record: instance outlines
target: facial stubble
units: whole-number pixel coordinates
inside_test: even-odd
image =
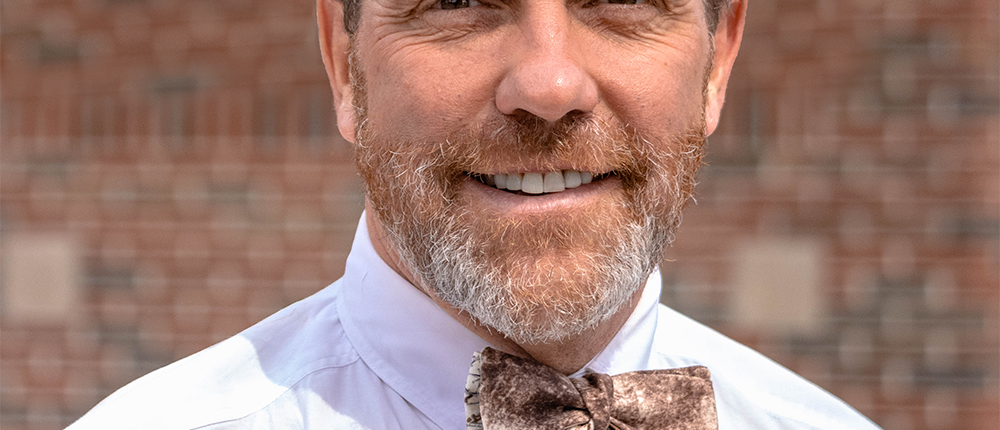
[[[467,313],[480,324],[522,345],[559,342],[598,326],[628,304],[658,264],[681,221],[681,211],[692,194],[704,142],[704,115],[681,134],[660,140],[649,139],[616,119],[601,120],[587,114],[569,115],[553,125],[529,114],[497,115],[482,124],[466,127],[438,140],[415,141],[389,137],[382,125],[369,121],[365,77],[352,61],[351,77],[356,116],[356,162],[364,182],[368,199],[399,258],[424,289],[460,311]],[[472,209],[463,188],[471,172],[486,172],[499,167],[558,161],[579,166],[610,166],[622,189],[615,197],[583,209],[542,216],[510,215]]]

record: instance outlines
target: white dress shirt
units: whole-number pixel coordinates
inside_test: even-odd
[[[490,345],[458,323],[392,269],[375,253],[362,215],[343,277],[327,288],[284,309],[231,338],[134,381],[111,395],[68,429],[100,429],[187,430],[194,429],[437,429],[460,430],[465,428],[464,389],[472,354]],[[636,370],[704,365],[712,372],[720,429],[869,429],[878,427],[841,401],[765,357],[658,303],[661,280],[657,272],[647,282],[639,305],[609,345],[584,368],[611,375]]]

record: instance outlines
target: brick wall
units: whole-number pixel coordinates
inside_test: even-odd
[[[313,2],[305,0],[3,0],[0,11],[0,427],[11,430],[62,428],[127,381],[236,333],[278,309],[319,289],[339,277],[362,202],[347,143],[337,135],[330,94],[318,53]],[[760,350],[841,397],[888,429],[993,429],[1000,423],[998,372],[1000,328],[1000,144],[997,3],[990,0],[882,0],[878,1],[752,0],[742,55],[737,63],[720,129],[710,140],[708,162],[676,244],[663,264],[664,302]]]

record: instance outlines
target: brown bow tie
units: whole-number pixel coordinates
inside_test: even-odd
[[[467,426],[469,430],[587,429],[592,430],[614,429],[623,430],[718,430],[714,396],[708,369],[702,366],[663,370],[640,371],[611,376],[591,372],[582,378],[570,378],[540,363],[487,348],[481,353],[475,353],[466,389]]]

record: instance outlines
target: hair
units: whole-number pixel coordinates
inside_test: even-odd
[[[702,0],[705,5],[707,23],[709,32],[714,34],[718,24],[724,13],[728,14],[733,0]],[[360,23],[360,12],[361,0],[340,0],[343,5],[344,14],[343,17],[345,27],[349,35],[354,35],[356,32]]]

